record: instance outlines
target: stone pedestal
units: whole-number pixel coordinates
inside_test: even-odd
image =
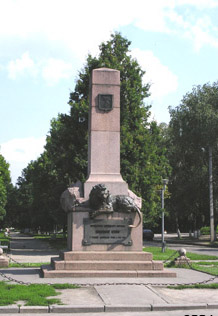
[[[0,249],[0,267],[8,267],[9,265],[9,259],[3,256],[3,251],[1,247]]]
[[[90,219],[88,210],[78,211],[68,213],[68,224],[70,228],[68,231],[69,236],[68,243],[70,251],[62,252],[59,258],[52,258],[50,266],[43,266],[42,271],[43,277],[47,278],[64,277],[136,277],[176,277],[176,273],[164,270],[162,261],[153,261],[152,254],[142,251],[142,223],[136,228],[128,228],[130,232],[126,234],[126,226],[124,233],[120,234],[119,230],[123,230],[123,226],[125,222],[137,225],[139,219],[137,213],[127,214],[116,212],[109,215],[102,214],[95,219]],[[93,232],[89,234],[89,239],[86,238],[86,222],[94,222],[96,226]],[[109,235],[110,241],[108,244],[106,240]],[[114,220],[117,225],[110,225]],[[121,240],[117,237],[121,236]]]
[[[72,251],[142,251],[142,224],[138,225],[140,226],[135,229],[130,227],[131,245],[125,245],[125,240],[123,245],[117,243],[118,239],[116,239],[117,234],[116,228],[114,228],[115,232],[114,233],[115,237],[114,242],[104,244],[100,244],[94,243],[90,245],[86,245],[84,241],[85,236],[85,232],[84,221],[89,219],[89,214],[86,210],[82,212],[73,212],[68,215],[68,225],[72,227],[70,241],[69,239],[68,249]],[[114,221],[118,220],[119,221],[130,220],[136,226],[139,220],[138,215],[134,214],[135,213],[130,214],[118,213],[115,212],[111,215],[107,215],[103,214],[98,216],[97,220],[101,222],[101,220],[105,222],[110,220]],[[103,228],[105,230],[102,232],[102,227],[100,227],[101,232],[99,233],[100,239],[102,234],[102,238],[105,237],[104,231],[107,235],[108,228]]]
[[[178,266],[189,265],[191,262],[191,260],[185,256],[181,256],[177,258],[174,260],[175,265]]]
[[[176,277],[176,273],[163,270],[163,263],[159,261],[152,261],[152,254],[145,252],[138,252],[100,251],[78,252],[72,251],[74,252],[66,252],[61,254],[60,258],[53,258],[50,267],[43,267],[42,271],[45,278],[66,277],[115,277],[122,278],[135,277],[133,278],[142,277]]]

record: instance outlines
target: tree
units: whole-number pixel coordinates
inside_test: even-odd
[[[85,66],[79,73],[74,91],[70,93],[69,103],[70,107],[70,114],[59,114],[57,118],[51,121],[51,127],[46,142],[45,150],[41,157],[27,166],[18,182],[18,188],[21,203],[19,207],[23,226],[29,222],[28,227],[36,227],[43,223],[55,225],[66,219],[60,209],[60,196],[69,184],[78,180],[85,182],[87,174],[88,141],[89,82],[92,69],[106,67],[120,70],[121,84],[121,172],[131,189],[143,198],[144,223],[154,226],[159,222],[161,208],[158,188],[162,177],[166,177],[169,171],[169,166],[167,161],[163,144],[161,130],[155,121],[149,122],[150,106],[144,105],[144,99],[149,96],[149,85],[143,85],[143,79],[144,73],[136,60],[131,57],[129,49],[130,42],[118,33],[111,35],[110,40],[100,45],[100,52],[98,58],[88,55]]]
[[[129,49],[131,42],[124,38],[118,33],[111,35],[111,39],[105,43],[100,44],[100,53],[98,57],[88,56],[84,69],[79,73],[74,92],[70,93],[70,115],[64,115],[60,114],[57,119],[52,121],[50,134],[47,138],[46,150],[49,159],[55,167],[57,172],[59,181],[67,186],[69,182],[79,180],[84,181],[87,174],[87,155],[89,84],[91,71],[96,68],[106,67],[120,70],[121,86],[121,172],[124,178],[135,193],[143,197],[143,210],[145,215],[144,220],[148,225],[154,225],[159,219],[160,213],[160,199],[157,187],[161,182],[161,177],[166,177],[169,171],[169,167],[165,155],[165,151],[161,141],[161,131],[155,122],[148,122],[150,106],[144,105],[144,99],[149,96],[149,85],[143,85],[143,79],[144,73],[136,60],[131,57]]]
[[[5,207],[6,209],[6,214],[3,220],[3,226],[6,227],[14,227],[18,228],[19,226],[20,214],[19,209],[20,211],[20,197],[18,188],[16,186],[10,185],[7,194],[7,202]]]
[[[213,149],[215,154],[217,150],[218,114],[218,82],[211,84],[206,84],[202,86],[193,87],[192,92],[186,94],[182,100],[180,105],[174,109],[170,109],[171,120],[169,126],[168,149],[170,162],[172,169],[172,173],[170,189],[172,194],[171,203],[171,208],[177,215],[178,221],[191,224],[189,228],[196,228],[209,223],[210,215],[208,209],[209,203],[208,166],[209,148]],[[218,165],[214,164],[215,176],[215,183],[217,183],[217,171]],[[217,188],[215,188],[215,199],[217,199]]]
[[[1,222],[6,214],[6,210],[7,198],[8,191],[11,185],[10,173],[9,170],[9,164],[5,161],[4,157],[0,154],[0,220]]]
[[[66,215],[61,211],[60,204],[60,196],[64,189],[61,183],[58,182],[56,169],[54,170],[49,160],[46,151],[35,161],[31,161],[25,169],[23,170],[22,175],[18,180],[18,197],[17,208],[19,212],[17,223],[17,227],[22,228],[28,227],[35,230],[50,231],[54,229],[57,225],[60,229],[66,224]]]

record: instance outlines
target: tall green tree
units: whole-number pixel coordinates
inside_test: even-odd
[[[143,84],[143,77],[145,73],[141,68],[137,61],[131,57],[129,48],[132,43],[118,33],[111,34],[111,39],[105,43],[102,43],[99,48],[100,52],[98,57],[88,56],[85,66],[79,73],[74,91],[70,95],[70,115],[64,115],[60,114],[58,118],[52,121],[50,133],[47,139],[46,149],[49,160],[53,163],[57,172],[59,181],[67,186],[69,182],[79,180],[84,181],[87,175],[87,152],[89,88],[90,75],[92,70],[97,68],[106,67],[119,70],[121,81],[121,97],[120,101],[121,109],[121,172],[124,178],[135,193],[143,197],[143,203],[144,221],[149,225],[154,224],[159,219],[160,203],[159,194],[157,187],[161,182],[161,178],[166,176],[169,171],[169,167],[165,154],[165,150],[161,141],[161,131],[155,122],[149,122],[150,111],[150,106],[145,105],[144,101],[149,95],[149,84]]]
[[[210,214],[209,207],[208,162],[209,152],[209,148],[213,148],[215,158],[217,154],[218,110],[218,82],[211,84],[207,84],[200,86],[193,87],[192,91],[186,94],[182,100],[180,105],[174,109],[170,109],[171,120],[169,125],[168,136],[168,148],[170,163],[172,167],[172,173],[170,189],[172,194],[171,205],[172,216],[179,221],[180,227],[181,225],[186,229],[195,229],[205,225],[209,225]],[[218,198],[217,182],[218,166],[215,159],[214,164],[214,181],[215,187],[214,196],[215,202]]]
[[[69,101],[70,109],[70,114],[59,114],[57,118],[51,121],[51,127],[47,139],[44,153],[39,159],[31,163],[24,169],[23,174],[18,183],[18,192],[21,201],[19,208],[22,220],[19,222],[26,226],[29,221],[28,227],[36,227],[41,223],[54,224],[66,220],[64,213],[60,211],[60,196],[69,184],[78,180],[84,182],[87,176],[88,138],[89,81],[92,70],[97,68],[106,67],[120,70],[121,86],[121,172],[124,179],[128,182],[130,189],[143,198],[144,223],[154,226],[159,221],[160,213],[160,195],[158,189],[162,177],[166,177],[169,171],[169,167],[166,157],[165,150],[162,140],[162,133],[156,122],[149,122],[150,106],[145,105],[144,101],[149,95],[149,84],[143,84],[144,72],[136,60],[131,57],[129,49],[131,42],[117,33],[111,35],[110,40],[100,45],[99,50],[99,56],[95,57],[88,55],[84,68],[79,72],[74,91],[71,92]]]
[[[9,165],[1,154],[0,155],[0,220],[1,222],[6,214],[6,208],[8,191],[11,185],[11,180],[10,176]]]
[[[22,175],[18,181],[18,189],[17,208],[19,213],[17,221],[17,227],[22,228],[28,227],[36,230],[39,229],[43,231],[50,231],[57,227],[62,228],[66,222],[66,218],[65,213],[61,211],[60,204],[60,196],[63,191],[63,185],[57,181],[57,171],[53,167],[47,156],[46,150],[38,159],[29,163],[27,167],[23,170]]]

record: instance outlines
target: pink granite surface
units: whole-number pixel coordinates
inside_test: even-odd
[[[120,109],[118,108],[113,108],[113,110],[109,112],[100,112],[96,107],[92,107],[91,110],[92,122],[90,122],[92,131],[105,131],[120,132]]]
[[[95,84],[106,84],[119,85],[120,83],[120,72],[114,69],[104,68],[97,68],[99,69],[95,69],[92,73],[92,83]]]
[[[68,249],[72,251],[142,251],[142,223],[136,228],[132,228],[131,232],[132,246],[117,245],[105,244],[99,245],[99,244],[87,246],[84,246],[82,243],[84,236],[84,231],[83,218],[89,218],[89,213],[84,211],[85,212],[73,212],[71,220],[72,220],[72,228],[71,232],[72,236],[67,237],[72,241],[72,245]],[[135,213],[127,214],[114,212],[113,215],[107,215],[103,214],[97,217],[98,219],[102,218],[113,219],[122,219],[126,218],[130,216],[133,220],[133,225],[137,225],[139,220],[138,215]]]
[[[111,194],[121,194],[128,195],[128,185],[122,178],[120,171],[120,72],[113,69],[102,68],[93,70],[91,82],[89,124],[89,139],[88,162],[88,178],[84,185],[84,195],[87,200],[93,186],[100,183],[104,183],[109,190]],[[98,94],[113,94],[113,109],[107,113],[98,109]]]

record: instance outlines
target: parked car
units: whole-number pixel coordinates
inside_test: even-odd
[[[143,228],[143,240],[153,240],[154,236],[154,232],[152,230]]]

